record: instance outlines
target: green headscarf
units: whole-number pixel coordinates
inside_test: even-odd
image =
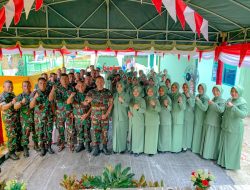
[[[153,91],[153,96],[148,96],[147,94],[146,99],[148,101],[157,99],[157,93],[155,88],[151,86],[148,86],[146,91],[147,93],[149,89],[152,89]]]
[[[139,98],[140,97],[141,99],[143,90],[141,86],[137,85],[135,87],[134,85],[132,92],[133,98]],[[139,93],[139,96],[138,97],[134,97],[133,93],[135,89],[137,89]]]
[[[164,95],[163,96],[159,96],[159,100],[162,105],[164,101],[164,100],[168,99],[168,90],[166,86],[164,85],[163,85],[159,87],[159,89],[162,88],[164,92]]]
[[[178,99],[180,94],[179,91],[179,83],[175,82],[171,85],[171,87],[175,85],[177,88],[177,89],[176,93],[172,93],[171,91],[171,96],[173,100],[174,100]]]
[[[126,91],[124,82],[120,81],[119,80],[116,84],[116,88],[117,90],[118,84],[121,84],[122,86],[122,92],[120,93],[116,90],[117,92],[118,94],[122,94],[126,92],[124,91]]]
[[[233,88],[232,86],[232,90],[234,88],[237,92],[239,97],[242,97],[243,93],[243,88],[240,86],[234,86]]]
[[[201,86],[203,87],[203,94],[201,95],[202,94],[198,94],[199,99],[203,101],[205,101],[209,99],[207,95],[206,96],[207,87],[205,83],[202,83],[198,85],[198,89],[200,85]]]
[[[218,97],[214,97],[213,100],[217,100],[219,97],[220,99],[223,93],[223,90],[221,85],[215,85],[212,90],[215,88],[218,89],[219,93],[220,91],[220,96]]]

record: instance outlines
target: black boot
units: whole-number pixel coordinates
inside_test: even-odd
[[[34,150],[36,151],[40,151],[40,149],[37,142],[34,142]]]
[[[42,147],[41,149],[40,156],[45,156],[46,155],[46,151],[45,147]]]
[[[11,151],[9,154],[9,158],[11,158],[13,160],[19,160],[19,158],[16,154],[15,151]]]
[[[98,156],[100,154],[99,145],[95,145],[97,146],[94,146],[93,156]]]
[[[103,145],[103,150],[102,150],[105,155],[110,155],[112,153],[108,150],[107,145]]]
[[[90,154],[92,150],[92,149],[90,145],[90,143],[86,143],[86,149]]]
[[[27,157],[25,158],[29,157],[29,150],[27,146],[25,146],[23,147],[24,151],[24,157]]]
[[[49,145],[48,148],[48,153],[50,154],[54,154],[55,152],[54,151],[51,147],[51,145]]]
[[[76,147],[75,152],[77,153],[83,150],[84,150],[84,145],[85,144],[81,143]]]

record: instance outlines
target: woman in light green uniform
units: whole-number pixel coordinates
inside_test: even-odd
[[[213,99],[208,101],[209,107],[208,105],[208,110],[207,110],[204,122],[202,135],[201,148],[200,153],[203,158],[216,160],[218,157],[218,146],[221,129],[221,125],[222,115],[225,109],[225,100],[221,98],[222,92],[222,87],[218,85],[217,85],[215,86],[214,86],[212,92],[213,90],[214,97]]]
[[[150,156],[151,156],[157,153],[158,138],[159,132],[159,123],[160,125],[159,113],[161,110],[160,102],[156,96],[156,92],[153,87],[148,87],[147,91],[147,95],[145,99],[146,103],[145,122],[145,138],[144,149],[144,153],[149,155]]]
[[[175,83],[172,84],[171,88],[172,92],[171,96],[172,102],[172,152],[176,152],[174,153],[181,152],[182,150],[182,141],[184,122],[184,113],[186,106],[185,100],[185,96],[179,92],[179,84],[175,82]]]
[[[194,116],[194,112],[195,98],[190,92],[190,91],[189,87],[187,83],[184,83],[182,87],[183,89],[183,95],[185,96],[185,100],[186,106],[184,117],[184,122],[183,139],[183,148],[186,152],[187,149],[191,149],[192,143],[193,134]]]
[[[227,102],[225,111],[223,115],[221,128],[221,132],[219,144],[219,154],[217,163],[223,167],[234,170],[240,169],[240,161],[243,139],[244,129],[243,120],[248,114],[247,104],[246,100],[242,97],[243,89],[238,86],[231,88],[231,98]]]
[[[202,83],[198,85],[198,90],[199,94],[196,97],[195,103],[195,107],[194,116],[195,114],[194,127],[193,137],[192,148],[192,152],[196,153],[200,153],[201,144],[201,140],[203,124],[205,117],[206,112],[208,108],[208,103],[209,99],[207,95],[206,97],[206,85]]]
[[[113,151],[117,153],[124,153],[126,149],[127,143],[127,137],[129,125],[128,113],[128,109],[130,97],[129,96],[125,91],[125,84],[121,82],[117,82],[116,87],[117,91],[114,95],[113,111],[112,116],[112,120],[113,128],[112,126],[113,132]]]
[[[160,118],[159,132],[158,143],[158,151],[163,153],[167,151],[171,151],[171,149],[172,143],[171,145],[172,139],[172,118],[171,114],[172,106],[172,102],[170,98],[167,94],[167,87],[164,85],[159,88],[159,101],[161,106],[161,110],[159,114]]]
[[[145,100],[141,97],[142,89],[140,86],[135,86],[133,89],[133,96],[131,100],[130,99],[129,110],[129,115],[128,113],[129,119],[129,136],[128,134],[129,150],[130,150],[137,156],[144,151],[144,137],[145,125],[144,114],[146,110],[146,105]]]

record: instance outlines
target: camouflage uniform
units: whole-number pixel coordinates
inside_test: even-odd
[[[63,87],[61,85],[57,87],[55,92],[56,106],[57,126],[59,130],[59,141],[60,143],[64,143],[65,141],[65,137],[64,133],[65,129],[65,125],[66,125],[67,133],[67,142],[70,144],[68,145],[73,145],[74,132],[73,123],[73,118],[71,118],[72,111],[72,107],[71,105],[66,103],[66,102],[68,98],[72,92],[75,92],[75,89],[71,86],[69,85],[67,89]]]
[[[3,121],[5,125],[6,130],[8,139],[8,143],[7,143],[9,151],[12,152],[16,150],[17,146],[17,130],[18,112],[14,109],[14,105],[12,105],[9,109],[2,112],[2,115]],[[4,93],[0,94],[0,103],[3,105],[10,103],[15,97],[15,94],[13,93],[2,92]]]
[[[49,113],[51,109],[51,105],[48,98],[48,93],[47,91],[43,92],[39,90],[37,90],[32,93],[30,102],[32,100],[36,93],[36,91],[39,95],[36,100],[36,104],[34,108],[34,117],[35,127],[36,133],[38,137],[38,141],[39,145],[41,148],[45,148],[46,145],[49,146],[52,144],[52,133],[53,129],[52,127],[48,125],[48,119]]]
[[[90,143],[91,139],[90,130],[90,117],[88,117],[84,120],[81,120],[81,116],[89,111],[90,107],[91,106],[86,106],[81,103],[85,100],[86,94],[84,93],[77,92],[75,96],[74,95],[73,108],[73,112],[75,120],[75,127],[77,131],[77,140],[78,144],[82,144],[83,142],[88,143]]]
[[[92,110],[91,111],[91,120],[92,140],[92,145],[94,146],[98,145],[102,142],[103,145],[107,145],[108,141],[108,139],[109,117],[104,120],[101,119],[102,115],[106,113],[108,109],[109,105],[109,99],[113,97],[112,96],[111,92],[107,89],[104,88],[103,90],[99,91],[96,89],[94,89],[88,92],[87,97],[88,97],[92,98],[91,105]]]
[[[19,111],[20,116],[20,120],[22,128],[22,138],[21,142],[22,146],[28,146],[29,142],[29,136],[31,131],[33,133],[32,137],[33,141],[34,142],[38,143],[37,134],[36,136],[34,121],[34,110],[29,108],[30,100],[30,94],[22,93],[17,97],[17,101],[20,102],[21,102],[24,97],[26,99],[26,103],[23,105],[21,107]]]
[[[51,109],[49,110],[48,121],[48,127],[53,129],[54,123],[54,118],[56,118],[55,112],[56,108],[55,101],[51,101],[53,102],[50,102],[50,105]],[[56,82],[54,82],[48,81],[47,83],[46,90],[48,94],[51,92],[52,88],[55,84],[56,86],[60,85]]]

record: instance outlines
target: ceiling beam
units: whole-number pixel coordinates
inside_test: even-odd
[[[70,21],[62,15],[55,10],[55,9],[48,5],[48,9],[49,7],[50,9],[51,10],[63,19],[74,27],[77,28],[77,26]]]
[[[49,38],[45,37],[26,37],[26,36],[19,38],[21,37],[9,36],[0,36],[0,39],[19,39],[17,40],[26,39],[32,39],[45,40],[49,39],[66,40],[84,40],[88,41],[91,40],[100,41],[107,40],[109,39],[101,38],[82,38],[74,37],[76,38],[64,37],[52,37],[50,36]],[[127,39],[121,38],[123,39],[115,38],[111,38],[108,40],[123,41],[131,41],[131,40],[135,42],[145,41],[149,42],[183,42],[190,42],[190,40],[167,40],[167,41],[164,39],[165,40],[153,39],[155,40],[149,39]],[[218,42],[215,41],[208,41],[210,42],[205,41],[201,41],[197,40],[196,42],[208,44],[213,44]]]
[[[242,8],[243,8],[250,12],[250,8],[242,3],[239,2],[235,0],[230,0],[231,2],[241,7]]]
[[[110,1],[114,6],[124,17],[134,28],[135,29],[137,30],[137,28],[134,24],[123,12],[124,11],[120,11],[122,10],[111,0]]]
[[[147,29],[143,30],[144,29],[139,30],[131,29],[113,28],[109,28],[110,31],[114,31],[119,32],[119,31],[124,32],[160,32],[167,33],[165,32],[183,33],[190,33],[194,34],[193,31],[184,31],[182,30],[178,31],[170,30],[166,31],[166,29],[158,30],[151,29]],[[53,27],[49,27],[48,30],[59,30],[78,31],[76,30],[83,31],[107,31],[107,29],[105,28],[71,28],[63,28]],[[9,30],[13,29],[14,31],[15,29],[22,30],[43,30],[47,28],[41,27],[27,27],[11,26],[13,27],[9,27]],[[210,34],[216,34],[219,32],[207,32]],[[6,27],[3,27],[3,29],[6,29]]]
[[[93,15],[104,5],[105,1],[104,1],[94,10],[96,11],[94,11],[82,22],[79,26],[80,29]]]

